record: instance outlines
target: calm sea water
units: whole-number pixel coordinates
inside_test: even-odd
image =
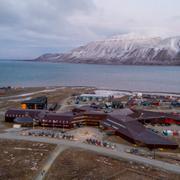
[[[52,86],[56,85],[63,86],[94,86],[102,88],[107,88],[125,90],[138,90],[149,91],[172,92],[176,92],[180,93],[180,66],[128,66],[106,65],[96,65],[76,64],[54,63],[29,62],[17,61],[0,61],[0,86]]]

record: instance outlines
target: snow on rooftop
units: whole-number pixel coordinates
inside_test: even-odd
[[[105,90],[97,90],[96,89],[95,94],[100,95],[116,96],[121,96],[121,97],[125,95],[129,95],[132,93],[119,91]]]
[[[109,95],[107,94],[81,94],[80,97],[109,97]]]

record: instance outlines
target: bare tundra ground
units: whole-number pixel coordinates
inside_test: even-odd
[[[48,173],[45,179],[48,180],[52,180],[50,179],[57,180],[62,179],[66,180],[77,179],[77,180],[82,179],[94,179],[99,180],[106,179],[110,179],[131,180],[129,179],[138,180],[152,180],[150,179],[159,180],[164,179],[169,180],[173,179],[174,180],[179,180],[180,176],[178,175],[155,169],[151,167],[138,164],[130,162],[116,160],[96,154],[96,153],[80,149],[68,149],[63,152],[55,161]]]
[[[52,145],[44,143],[30,142],[23,141],[7,140],[0,140],[0,180],[12,179],[15,180],[29,180],[34,179],[34,177],[43,164],[47,158],[49,154],[55,147],[55,145]]]

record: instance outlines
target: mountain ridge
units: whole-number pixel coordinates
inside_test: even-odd
[[[128,35],[121,35],[113,36],[109,38],[102,40],[91,42],[83,46],[74,49],[68,53],[45,54],[35,59],[35,61],[52,62],[58,62],[77,63],[100,64],[107,64],[144,65],[180,65],[180,36],[164,38],[152,36],[145,36],[139,35],[132,34]]]

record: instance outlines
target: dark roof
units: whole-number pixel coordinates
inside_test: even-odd
[[[147,120],[146,119],[161,118],[169,118],[180,121],[180,116],[179,114],[175,114],[169,113],[160,112],[146,111],[141,110],[137,111],[139,112],[139,117],[136,118],[141,119]]]
[[[10,109],[6,112],[5,116],[13,115],[20,116],[24,115],[25,116],[30,118],[34,118],[40,120],[40,121],[44,119],[49,120],[67,120],[71,121],[74,116],[72,112],[58,113],[48,111],[44,110],[33,110],[29,109],[25,110],[21,109]]]
[[[177,145],[177,144],[169,140],[168,139],[157,134],[151,130],[144,127],[140,122],[136,121],[132,122],[127,122],[126,124],[126,128],[127,126],[128,130],[133,138],[134,138],[135,141],[138,141],[143,143],[147,145]]]
[[[134,113],[131,109],[127,108],[125,108],[121,109],[115,110],[111,113],[109,114],[114,114],[112,115],[117,114],[123,116],[128,116]]]
[[[33,123],[33,119],[30,117],[18,117],[14,119],[14,122],[17,123]]]
[[[73,116],[74,118],[73,113],[69,112],[66,113],[49,113],[44,116],[44,119],[53,120],[72,120]]]
[[[74,119],[72,118],[77,117],[83,115],[91,116],[95,116],[97,117],[101,116],[103,117],[98,119],[101,123],[101,124],[114,130],[118,133],[124,137],[127,137],[128,140],[130,140],[135,143],[137,142],[145,145],[152,148],[155,147],[165,147],[163,146],[176,148],[178,145],[146,128],[138,121],[138,118],[134,118],[126,115],[121,115],[125,113],[122,110],[118,115],[118,112],[114,113],[110,113],[108,114],[96,111],[87,111],[75,114],[73,112],[59,113],[52,112],[43,110],[32,110],[26,109],[28,110],[16,109],[9,109],[6,113],[5,115],[17,115],[16,117],[19,115],[25,115],[30,117],[39,119],[40,121],[44,119],[47,120],[65,120],[69,123]],[[144,113],[147,117],[154,117],[154,115],[158,116],[156,115],[162,116],[162,113],[159,113],[147,111],[148,112]],[[129,109],[128,112],[130,112]],[[142,118],[142,113],[141,116]]]
[[[133,140],[132,141],[141,143],[152,147],[156,145],[163,146],[178,146],[177,144],[165,138],[146,128],[139,122],[137,120],[127,116],[124,117],[120,115],[109,115],[106,120],[101,123],[107,127],[110,127],[120,134],[121,134],[129,139]]]
[[[47,102],[47,97],[45,96],[40,96],[42,97],[37,97],[32,99],[23,101],[22,103],[27,104],[43,104]]]
[[[13,114],[20,115],[27,115],[28,117],[28,115],[32,117],[34,117],[38,115],[38,114],[42,114],[48,112],[44,110],[40,110],[26,109],[27,110],[19,109],[8,109],[5,114],[5,116],[8,115],[15,115]]]

